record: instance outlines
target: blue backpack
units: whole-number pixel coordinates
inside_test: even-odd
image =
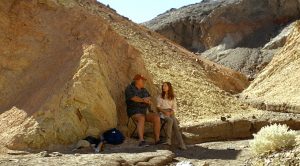
[[[115,128],[114,128],[112,129],[111,129],[107,131],[104,132],[101,137],[102,141],[104,141],[106,143],[114,145],[118,145],[123,143],[125,139],[124,135],[121,132]]]

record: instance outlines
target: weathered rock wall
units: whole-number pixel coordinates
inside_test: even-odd
[[[87,135],[97,135],[101,132],[112,127],[116,127],[118,123],[126,123],[127,118],[125,109],[124,92],[125,87],[136,73],[142,73],[149,76],[151,85],[151,78],[144,67],[140,52],[131,46],[120,36],[112,30],[107,22],[100,18],[89,13],[75,3],[60,4],[59,1],[38,1],[32,0],[28,1],[17,0],[9,2],[5,1],[0,2],[0,21],[0,37],[1,43],[0,50],[1,54],[0,59],[0,108],[1,116],[0,133],[1,143],[6,145],[10,148],[23,148],[27,147],[38,148],[48,146],[52,144],[66,144],[74,142]]]

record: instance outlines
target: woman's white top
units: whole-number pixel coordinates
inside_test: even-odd
[[[159,107],[161,109],[171,109],[175,111],[177,110],[177,103],[175,97],[173,100],[165,99],[164,99],[160,96],[158,96],[157,99],[157,107]]]

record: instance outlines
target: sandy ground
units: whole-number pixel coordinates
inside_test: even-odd
[[[215,142],[207,143],[206,143],[195,145],[190,146],[188,150],[184,151],[176,151],[176,156],[178,157],[174,158],[178,161],[190,161],[193,165],[197,166],[201,166],[206,164],[219,166],[220,165],[227,166],[232,166],[245,165],[246,160],[250,157],[250,152],[248,148],[248,144],[249,140],[242,140],[240,141]],[[176,165],[176,163],[174,163],[170,165]]]
[[[123,145],[106,145],[104,151],[96,155],[91,148],[82,149],[76,152],[72,152],[73,147],[66,147],[63,151],[55,152],[34,152],[6,151],[6,154],[0,147],[0,166],[27,166],[31,165],[60,166],[65,165],[69,166],[78,165],[98,165],[102,166],[110,165],[108,166],[121,165],[137,165],[132,163],[138,163],[142,161],[148,162],[140,165],[154,165],[149,163],[151,159],[161,164],[153,164],[156,165],[161,165],[176,166],[176,164],[183,161],[188,162],[194,166],[249,166],[252,162],[263,161],[263,163],[273,164],[269,162],[272,161],[279,157],[271,157],[274,156],[280,156],[279,154],[275,153],[266,158],[254,157],[249,148],[249,141],[252,139],[244,140],[235,140],[229,141],[211,142],[199,144],[189,145],[187,150],[180,150],[175,147],[177,146],[157,145],[152,145],[142,148],[137,146],[138,141],[133,139],[127,139]],[[280,162],[291,160],[284,156],[288,154],[292,154],[290,150],[281,152],[283,157]],[[151,138],[147,138],[147,142],[151,142]],[[299,161],[292,157],[296,162]],[[300,136],[300,131],[298,131],[298,135]],[[296,151],[295,154],[299,152]],[[124,162],[127,164],[122,164]],[[296,164],[295,166],[300,166]]]
[[[250,140],[205,143],[196,145],[189,145],[187,150],[183,151],[175,148],[164,145],[155,146],[153,145],[149,147],[143,148],[137,147],[136,142],[137,141],[131,140],[120,146],[106,146],[105,151],[100,154],[94,154],[92,150],[81,150],[76,153],[72,153],[70,148],[63,152],[49,152],[51,157],[43,157],[43,152],[39,153],[32,153],[28,154],[17,152],[13,152],[9,154],[4,154],[0,155],[0,165],[10,166],[11,165],[15,165],[19,166],[24,165],[106,165],[106,163],[103,163],[103,159],[108,160],[113,155],[119,154],[121,156],[126,159],[134,158],[148,153],[159,153],[159,150],[169,150],[173,152],[176,156],[173,160],[174,161],[168,165],[172,166],[181,161],[188,161],[197,166],[197,165],[201,166],[205,163],[208,163],[210,165],[244,165],[245,161],[249,158],[248,141]]]

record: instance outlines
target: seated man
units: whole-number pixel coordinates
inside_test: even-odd
[[[159,144],[163,142],[160,141],[160,118],[158,114],[154,113],[150,113],[151,100],[149,92],[144,88],[146,79],[145,77],[139,74],[137,74],[134,78],[132,83],[127,87],[125,91],[127,108],[127,113],[130,118],[131,116],[133,120],[137,122],[137,128],[140,144],[139,142],[139,146],[148,146],[148,145],[144,140],[144,127],[145,121],[153,123],[153,127],[155,140],[155,144]]]

